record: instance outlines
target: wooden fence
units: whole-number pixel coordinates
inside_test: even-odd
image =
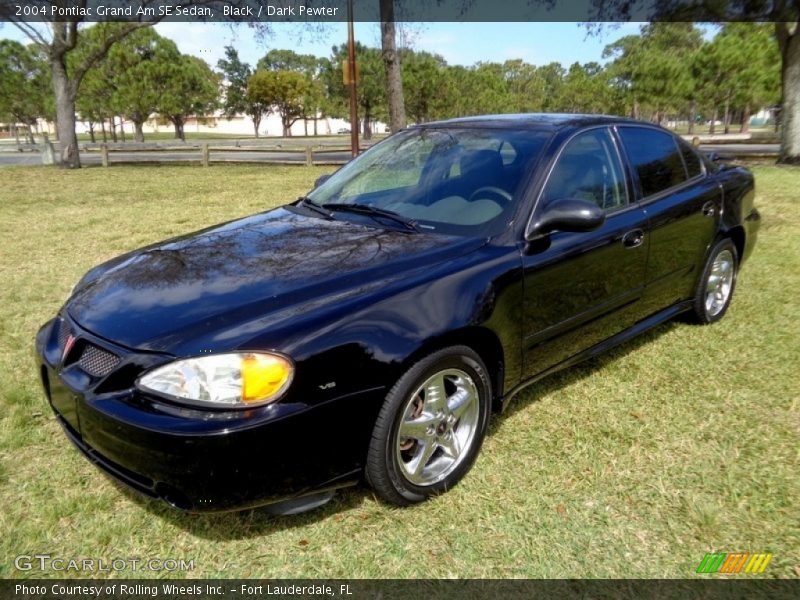
[[[114,143],[80,144],[81,153],[100,153],[102,167],[108,167],[111,163],[139,162],[150,162],[147,158],[133,159],[121,155],[128,154],[185,154],[188,156],[175,158],[174,162],[198,162],[207,167],[213,162],[260,162],[274,164],[302,164],[306,166],[321,165],[338,165],[346,163],[350,158],[350,146],[341,143],[319,142],[263,143],[248,140],[246,141],[215,141],[178,143],[174,142],[150,143]]]

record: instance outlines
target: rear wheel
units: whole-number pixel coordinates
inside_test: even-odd
[[[387,396],[375,425],[369,449],[366,470],[367,480],[379,496],[390,503],[406,505],[422,501],[431,496],[446,491],[462,478],[471,467],[478,453],[488,425],[491,389],[486,369],[480,357],[467,346],[454,346],[429,355],[412,366],[400,379]]]
[[[738,252],[733,242],[729,239],[723,239],[716,244],[710,254],[697,288],[695,295],[692,315],[695,321],[704,324],[716,322],[724,316],[730,304],[735,287],[738,268]]]

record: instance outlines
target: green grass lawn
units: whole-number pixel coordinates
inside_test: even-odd
[[[4,168],[0,188],[0,295],[0,577],[42,576],[38,571],[15,571],[15,555],[41,553],[64,558],[165,558],[194,560],[193,577],[691,577],[706,551],[773,552],[766,576],[800,576],[800,407],[798,329],[800,277],[800,169],[757,166],[757,204],[764,218],[759,245],[741,273],[734,302],[724,321],[709,328],[671,322],[599,359],[553,376],[523,392],[505,415],[496,418],[474,470],[445,496],[412,508],[398,509],[382,504],[364,487],[343,492],[324,508],[295,517],[272,517],[262,511],[206,516],[185,515],[122,490],[72,449],[52,416],[38,383],[31,352],[35,330],[58,311],[70,288],[88,268],[119,253],[167,237],[279,205],[307,191],[315,177],[331,169],[271,166],[89,168],[74,172],[45,168]],[[150,577],[158,573],[122,571],[116,575]],[[73,572],[45,572],[45,576],[78,576]]]

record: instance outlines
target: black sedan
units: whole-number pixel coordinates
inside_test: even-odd
[[[731,302],[738,270],[755,245],[760,218],[753,205],[754,179],[746,169],[716,165],[673,134],[649,124],[620,118],[573,115],[511,115],[465,118],[416,126],[391,136],[319,183],[307,196],[283,207],[130,252],[88,271],[56,317],[42,327],[36,338],[38,365],[46,395],[68,438],[94,463],[132,488],[190,511],[229,510],[275,503],[283,513],[306,509],[324,502],[334,489],[366,480],[382,499],[400,506],[418,502],[453,487],[476,460],[492,412],[502,410],[518,391],[546,375],[597,354],[683,312],[701,324],[720,320]]]

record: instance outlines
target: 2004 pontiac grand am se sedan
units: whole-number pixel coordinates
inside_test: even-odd
[[[717,165],[672,134],[649,124],[620,118],[578,115],[508,115],[465,118],[416,126],[389,137],[326,178],[304,197],[288,205],[131,252],[90,270],[77,285],[57,317],[44,325],[35,338],[40,374],[51,405],[68,438],[94,463],[134,489],[190,511],[229,510],[274,503],[277,512],[295,512],[324,503],[333,489],[366,480],[383,500],[400,505],[418,502],[454,486],[475,463],[492,410],[501,410],[520,389],[545,375],[603,351],[683,312],[702,324],[719,320],[729,307],[739,268],[754,248],[760,217],[753,205],[754,183],[748,170]]]

